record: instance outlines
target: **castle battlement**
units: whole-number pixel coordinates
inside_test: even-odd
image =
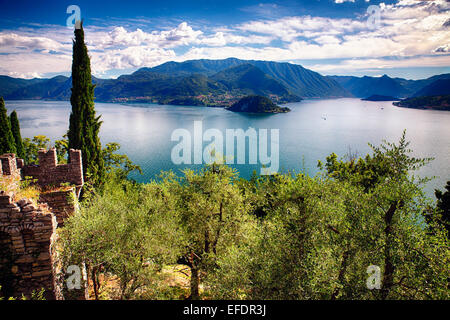
[[[39,165],[30,165],[22,166],[21,171],[23,177],[29,176],[37,180],[37,182],[41,187],[54,186],[58,186],[65,182],[79,187],[84,185],[82,164],[81,151],[72,149],[69,150],[69,156],[70,162],[67,164],[58,164],[56,150],[55,148],[52,148],[47,151],[43,149],[38,151]]]

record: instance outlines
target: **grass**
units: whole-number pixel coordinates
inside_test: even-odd
[[[20,177],[10,176],[0,176],[0,190],[6,192],[7,194],[11,192],[13,193],[13,201],[18,201],[22,199],[26,198],[32,201],[36,205],[39,198],[40,191],[38,187],[32,183],[33,181],[28,179],[21,181]]]

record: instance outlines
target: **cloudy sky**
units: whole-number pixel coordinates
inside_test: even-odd
[[[0,0],[0,74],[23,78],[50,77],[59,74],[69,75],[71,67],[73,28],[67,27],[67,20],[73,13],[67,13],[68,6],[75,4],[80,8],[94,76],[108,78],[130,73],[142,67],[150,67],[169,61],[182,61],[192,59],[218,59],[231,57],[289,62],[302,65],[323,74],[390,76],[417,79],[450,72],[450,2],[445,0],[427,1],[408,0],[392,1],[357,0],[259,1],[213,0],[153,1],[112,0],[108,1],[56,1]]]

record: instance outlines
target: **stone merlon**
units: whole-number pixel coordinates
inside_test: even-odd
[[[56,148],[52,148],[47,151],[43,149],[38,151],[39,165],[27,165],[22,167],[22,176],[25,177],[29,176],[37,180],[38,184],[43,187],[48,186],[57,186],[63,183],[69,183],[76,186],[81,186],[84,184],[83,177],[83,172],[81,155],[81,151],[72,149],[69,150],[69,156],[70,162],[67,164],[57,164]]]

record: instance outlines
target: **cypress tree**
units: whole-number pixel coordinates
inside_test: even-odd
[[[104,162],[102,156],[101,144],[98,136],[101,124],[100,117],[97,117],[94,106],[94,87],[91,76],[90,60],[86,46],[84,42],[84,31],[81,23],[80,29],[75,29],[75,39],[73,43],[72,84],[71,102],[72,110],[70,117],[68,136],[68,147],[81,150],[82,152],[83,167],[85,179],[96,186],[102,183],[104,175]]]
[[[25,155],[24,148],[22,140],[20,131],[20,127],[18,117],[16,112],[15,110],[10,114],[9,118],[11,127],[11,129],[15,144],[17,156],[23,159]]]
[[[15,153],[16,151],[13,134],[12,135],[11,126],[7,114],[7,110],[4,103],[3,97],[0,97],[0,155],[6,153]]]

